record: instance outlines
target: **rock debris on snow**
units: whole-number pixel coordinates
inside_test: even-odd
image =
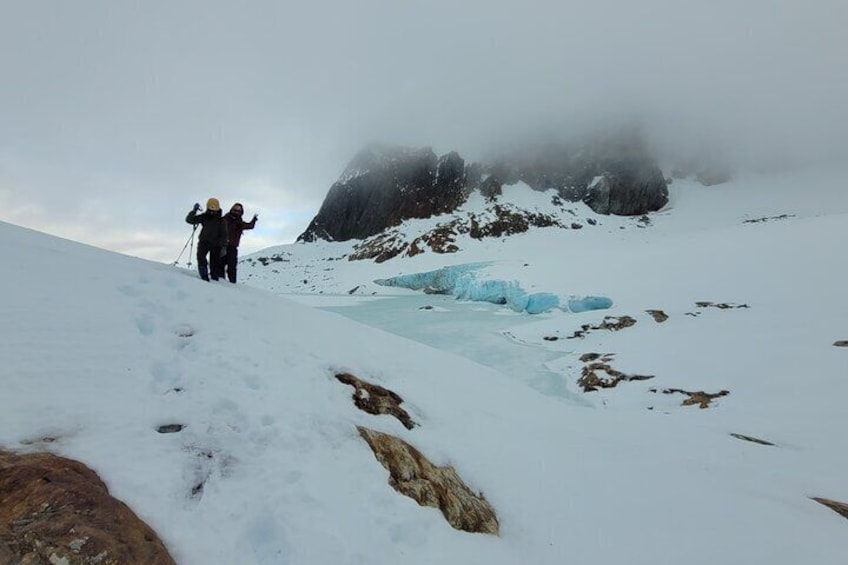
[[[392,415],[408,429],[412,429],[417,425],[405,410],[399,405],[404,401],[401,397],[392,391],[378,385],[372,384],[348,373],[340,373],[335,376],[341,383],[353,386],[355,390],[352,397],[357,408],[373,415]]]

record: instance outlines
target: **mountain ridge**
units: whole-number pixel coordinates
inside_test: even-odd
[[[308,242],[317,240],[338,241],[368,238],[398,225],[405,220],[430,217],[455,211],[476,191],[490,199],[502,194],[503,186],[522,182],[530,189],[540,191],[555,190],[559,199],[571,202],[584,202],[598,214],[634,216],[661,209],[668,201],[668,186],[656,160],[638,138],[623,137],[598,140],[581,145],[550,144],[543,147],[501,155],[488,162],[468,163],[455,151],[439,156],[430,147],[420,148],[371,144],[354,157],[328,192],[318,212],[296,241]]]

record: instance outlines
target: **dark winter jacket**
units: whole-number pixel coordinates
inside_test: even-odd
[[[241,215],[232,211],[224,216],[224,220],[227,225],[228,239],[227,245],[231,247],[238,247],[240,243],[240,239],[244,230],[249,230],[254,228],[256,223],[256,216],[249,222],[244,222]]]
[[[201,224],[202,228],[199,237],[199,241],[204,242],[212,246],[219,247],[224,247],[227,243],[227,226],[222,216],[221,210],[213,211],[208,210],[201,214],[196,214],[193,209],[186,217],[186,222],[194,225]]]

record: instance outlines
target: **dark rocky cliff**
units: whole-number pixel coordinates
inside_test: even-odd
[[[328,193],[318,213],[304,232],[298,237],[298,241],[364,239],[411,218],[424,218],[451,212],[461,205],[472,190],[480,190],[487,198],[500,194],[502,185],[522,181],[535,190],[556,189],[563,199],[574,202],[582,200],[598,214],[639,215],[662,208],[668,201],[668,189],[660,167],[636,136],[617,136],[597,139],[577,145],[549,144],[530,147],[493,158],[489,163],[467,164],[455,151],[438,158],[431,148],[417,149],[373,145],[357,154]]]
[[[318,238],[339,241],[365,238],[410,218],[423,218],[455,210],[465,199],[465,163],[457,153],[450,153],[440,158],[429,148],[413,149],[373,145],[363,150],[355,156],[336,183],[332,186],[319,211],[305,232],[299,236],[298,241],[312,241]]]

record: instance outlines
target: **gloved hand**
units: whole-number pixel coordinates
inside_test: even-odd
[[[227,255],[227,249],[226,247],[222,247],[220,251],[220,256],[222,257],[226,257]]]
[[[196,212],[200,210],[201,209],[201,205],[199,203],[195,203],[193,207],[193,211]]]
[[[258,214],[254,214],[253,217],[252,222],[256,222],[258,219]]]

